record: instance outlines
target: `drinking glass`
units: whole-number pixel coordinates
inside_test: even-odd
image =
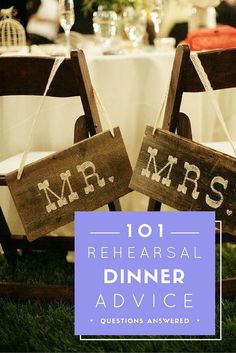
[[[164,0],[154,0],[154,5],[151,12],[151,19],[154,25],[154,29],[156,36],[158,36],[160,31],[160,27],[162,20],[164,16]]]
[[[74,9],[74,4],[73,0],[59,0],[59,18],[61,26],[63,29],[65,33],[66,39],[66,46],[68,54],[70,53],[70,32],[71,28],[73,25],[75,20]]]
[[[102,45],[103,49],[108,49],[106,48],[110,47],[114,40],[117,35],[118,27],[118,17],[116,13],[117,12],[107,10],[99,9],[95,12],[93,14],[93,24],[94,32],[98,40]]]
[[[123,20],[125,33],[127,34],[128,38],[132,43],[134,48],[137,48],[140,44],[141,43],[146,32],[147,19],[147,15],[145,10],[143,9],[136,9],[132,7],[128,7],[124,10],[123,15]]]

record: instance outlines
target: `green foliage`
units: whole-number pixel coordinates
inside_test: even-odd
[[[121,12],[123,8],[127,6],[131,6],[136,7],[141,2],[138,0],[84,0],[83,3],[83,9],[85,13],[92,12],[96,10],[97,10],[98,6],[102,6],[105,10],[113,10],[117,12]]]

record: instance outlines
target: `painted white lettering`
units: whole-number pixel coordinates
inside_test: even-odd
[[[72,202],[75,200],[79,199],[78,192],[73,192],[69,179],[70,175],[71,177],[71,173],[68,169],[65,173],[61,173],[60,176],[61,180],[63,181],[62,185],[61,194],[60,196],[55,193],[49,186],[49,181],[45,179],[42,183],[38,183],[38,188],[40,191],[43,190],[45,194],[48,204],[47,206],[46,204],[46,211],[49,213],[57,209],[57,205],[61,207],[68,204],[67,198],[64,196],[65,192],[65,186],[67,185],[69,189],[70,193],[68,196],[69,201]],[[57,200],[57,204],[54,202],[52,202],[49,196],[49,193],[54,196]]]
[[[142,169],[141,174],[143,176],[147,176],[145,177],[149,178],[151,173],[149,170],[149,167],[151,163],[152,162],[153,162],[154,168],[154,174],[157,173],[155,157],[157,155],[158,151],[157,149],[153,149],[152,147],[148,147],[148,152],[150,155],[148,162],[147,167]]]
[[[223,186],[224,190],[226,190],[228,185],[228,180],[226,180],[219,176],[217,176],[213,178],[210,185],[211,189],[219,198],[218,200],[213,200],[207,193],[206,197],[206,201],[207,205],[214,209],[215,209],[219,208],[222,204],[224,200],[223,194],[215,188],[215,184],[219,184]]]
[[[191,165],[187,162],[185,162],[184,167],[186,170],[185,176],[184,178],[183,185],[179,184],[177,190],[178,192],[182,192],[184,195],[187,192],[186,181],[192,182],[194,184],[194,188],[192,192],[192,195],[193,199],[198,199],[199,195],[199,193],[197,190],[198,184],[197,182],[200,177],[200,170],[197,166],[193,165]],[[196,174],[196,178],[194,179],[189,177],[189,173],[191,173],[191,172]]]
[[[95,172],[96,169],[94,163],[91,162],[91,161],[87,161],[80,165],[76,165],[77,171],[82,173],[86,184],[86,187],[84,188],[85,194],[90,194],[88,193],[94,192],[94,185],[88,183],[88,179],[93,178],[91,177],[96,177],[98,185],[101,187],[104,187],[106,183],[105,182],[104,178],[100,178],[98,174],[98,173]],[[92,169],[92,173],[87,175],[85,174],[86,169]]]
[[[170,174],[172,170],[174,164],[177,164],[178,159],[170,155],[168,158],[168,163],[157,173],[153,173],[152,178],[152,180],[159,182],[161,181],[163,185],[165,185],[169,187],[171,184]],[[161,173],[167,169],[168,168],[167,176],[162,178],[162,182],[161,179]]]
[[[148,162],[147,167],[142,169],[141,174],[141,175],[146,177],[149,178],[151,174],[150,170],[149,169],[151,162],[153,162],[154,172],[151,177],[151,181],[152,180],[159,182],[161,181],[163,185],[165,185],[169,187],[171,184],[170,174],[172,170],[174,164],[177,164],[178,159],[177,158],[170,155],[168,158],[168,162],[162,169],[157,172],[157,168],[155,158],[158,152],[158,150],[151,147],[148,147],[148,152],[150,155]],[[167,168],[167,176],[162,178],[162,182],[161,179],[161,175]]]

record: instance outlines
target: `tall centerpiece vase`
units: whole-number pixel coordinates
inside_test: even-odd
[[[219,5],[219,0],[192,0],[192,5],[191,14],[188,23],[188,32],[191,32],[199,28],[215,28],[216,26],[216,13],[215,6]]]

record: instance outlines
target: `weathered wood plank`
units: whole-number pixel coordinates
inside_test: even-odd
[[[144,139],[135,169],[130,184],[131,188],[147,195],[152,198],[179,210],[201,210],[216,211],[216,219],[223,221],[223,231],[236,235],[236,184],[235,180],[236,172],[236,159],[200,145],[196,143],[163,130],[157,130],[154,137],[152,134],[152,127],[147,127]]]
[[[222,297],[225,299],[235,299],[236,295],[236,277],[233,278],[223,279],[221,284],[218,280],[216,287],[216,294],[219,299],[220,287],[222,284]]]
[[[35,299],[43,301],[62,301],[70,304],[74,304],[74,289],[72,286],[58,285],[29,284],[13,282],[0,282],[0,297],[8,298],[13,300],[26,301],[31,299]]]
[[[35,95],[42,96],[46,86],[55,58],[51,57],[15,56],[17,57],[0,57],[0,95]],[[74,79],[74,72],[71,60],[65,59],[61,65],[51,85],[47,94],[48,96],[63,97],[80,96],[81,90],[81,84]]]
[[[16,249],[29,250],[29,251],[36,250],[46,250],[56,252],[61,252],[74,251],[74,237],[70,236],[53,236],[49,235],[51,236],[44,236],[39,238],[32,242],[29,242],[26,237],[21,238],[17,237],[11,238],[12,243]]]
[[[58,153],[49,156],[49,157],[25,167],[21,180],[16,180],[17,172],[10,173],[6,177],[8,185],[14,200],[26,232],[28,239],[32,240],[72,221],[74,217],[74,212],[78,210],[83,211],[94,210],[130,192],[128,185],[132,174],[132,170],[119,128],[115,128],[115,137],[113,138],[110,132],[101,133],[78,143],[70,148]]]

